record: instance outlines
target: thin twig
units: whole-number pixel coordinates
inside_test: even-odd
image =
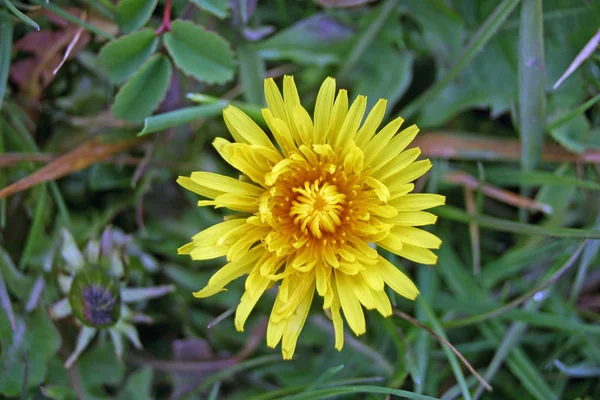
[[[475,370],[466,359],[452,344],[428,327],[413,318],[407,314],[401,311],[395,309],[394,314],[399,317],[402,318],[416,326],[423,329],[429,333],[451,349],[455,354],[463,363],[467,368],[480,382],[488,391],[492,391],[492,387],[487,383],[483,377],[479,374]]]
[[[64,64],[70,55],[75,46],[79,40],[84,30],[84,27],[79,27],[76,31],[65,52],[62,59],[58,65],[53,71],[54,76],[58,71]],[[85,22],[87,15],[87,10],[83,10],[81,16],[81,20]]]

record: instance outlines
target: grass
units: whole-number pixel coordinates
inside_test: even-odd
[[[596,33],[600,5],[580,0],[577,6],[558,0],[353,1],[353,8],[332,0],[297,2],[263,0],[253,9],[250,2],[160,0],[147,22],[144,8],[132,0],[130,10],[111,1],[33,1],[34,7],[18,1],[0,2],[0,194],[0,233],[0,398],[71,398],[286,399],[590,399],[600,398],[600,191],[600,86],[598,57],[588,57],[555,89],[551,88]],[[222,109],[233,103],[267,129],[262,113],[264,76],[273,76],[279,84],[284,73],[293,74],[309,113],[323,78],[333,75],[353,100],[358,94],[389,99],[387,116],[399,116],[422,129],[416,140],[424,158],[431,158],[434,168],[415,183],[418,191],[445,194],[448,204],[432,210],[439,220],[429,230],[443,239],[436,266],[419,265],[386,252],[387,258],[413,278],[421,293],[415,303],[389,293],[396,316],[386,319],[368,310],[366,334],[356,338],[346,326],[344,349],[335,351],[332,325],[316,297],[292,361],[282,361],[280,351],[265,346],[265,327],[277,289],[268,290],[252,312],[244,333],[234,330],[233,312],[245,287],[243,281],[232,282],[226,291],[201,301],[190,294],[205,284],[223,260],[195,261],[177,255],[177,249],[199,231],[223,219],[223,211],[196,207],[197,198],[175,184],[177,177],[202,170],[238,177],[210,146],[215,137],[231,138],[222,119]],[[101,47],[122,37],[118,29],[159,29],[170,11],[172,20],[183,18],[206,29],[209,47],[178,37],[187,50],[174,56],[165,50],[161,33],[157,49],[174,73],[158,109],[156,99],[135,97],[136,114],[146,113],[144,122],[116,118],[110,111],[118,93],[128,90],[112,84],[98,57]],[[142,288],[115,330],[102,330],[93,340],[78,342],[82,326],[75,317],[53,319],[54,313],[69,314],[69,262],[80,252],[103,268],[112,268],[123,286]],[[145,64],[142,47],[121,54],[134,72]],[[178,62],[200,69],[212,82],[201,82],[183,72]],[[76,348],[81,353],[70,370],[63,365]],[[129,78],[133,90],[144,93],[145,82]],[[116,358],[110,338],[123,347],[123,358]],[[67,51],[72,54],[54,76],[52,72]],[[60,237],[64,227],[74,236],[73,244]],[[27,50],[35,40],[37,52]],[[139,338],[144,348],[131,345]],[[218,80],[233,73],[232,81]]]

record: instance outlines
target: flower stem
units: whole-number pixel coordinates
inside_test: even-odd
[[[159,27],[156,32],[156,36],[166,31],[170,31],[172,30],[171,23],[172,0],[166,0],[165,6],[163,14],[162,24]]]

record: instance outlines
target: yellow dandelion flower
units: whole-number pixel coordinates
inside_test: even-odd
[[[344,343],[342,312],[352,331],[358,336],[366,332],[363,308],[376,309],[385,317],[392,315],[392,307],[384,289],[386,284],[397,293],[409,299],[415,299],[420,292],[409,278],[377,252],[375,245],[410,260],[424,264],[435,264],[438,258],[430,249],[438,249],[442,241],[434,235],[416,227],[435,223],[436,216],[423,210],[444,204],[445,197],[434,194],[414,194],[412,182],[430,169],[430,160],[416,161],[421,151],[417,148],[406,149],[419,131],[414,125],[398,132],[403,120],[396,118],[375,134],[384,117],[386,100],[379,100],[362,123],[367,103],[366,96],[360,96],[349,106],[347,90],[341,90],[336,94],[335,80],[327,77],[318,92],[313,119],[301,104],[293,78],[285,76],[282,95],[272,78],[265,80],[265,94],[268,107],[262,110],[263,117],[275,139],[275,145],[260,127],[238,108],[230,106],[224,110],[224,121],[236,142],[217,137],[213,145],[225,160],[243,174],[240,180],[208,172],[193,172],[190,177],[179,177],[178,184],[208,199],[198,201],[199,206],[225,207],[238,213],[194,236],[191,242],[181,247],[178,253],[190,255],[196,261],[226,256],[228,263],[215,273],[204,288],[193,295],[202,299],[222,291],[230,281],[247,274],[244,293],[236,310],[235,327],[241,332],[250,313],[264,292],[279,281],[278,292],[267,327],[267,344],[274,349],[281,341],[283,358],[292,359],[300,332],[303,327],[316,292],[323,300],[323,308],[332,318],[335,331],[335,347],[340,350]]]

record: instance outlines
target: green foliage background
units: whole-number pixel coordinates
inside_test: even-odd
[[[0,198],[0,398],[103,399],[112,398],[261,399],[382,398],[600,399],[600,182],[600,60],[594,46],[585,51],[581,62],[556,89],[554,85],[593,37],[599,40],[600,4],[589,0],[296,0],[78,0],[0,0],[0,190],[24,178],[32,187]],[[174,184],[176,177],[198,169],[233,174],[211,147],[213,137],[230,137],[221,118],[222,109],[232,102],[261,123],[264,77],[293,74],[306,107],[311,111],[320,82],[330,75],[353,96],[367,94],[370,108],[379,98],[389,99],[387,119],[400,116],[422,128],[418,144],[435,166],[419,187],[447,195],[448,205],[433,211],[441,217],[433,229],[444,241],[436,268],[415,265],[390,255],[391,261],[407,270],[422,291],[415,303],[396,298],[393,304],[448,340],[495,389],[488,393],[452,352],[429,333],[396,316],[386,319],[369,312],[367,334],[358,338],[348,335],[342,352],[334,350],[331,324],[316,305],[300,337],[294,360],[285,362],[264,344],[264,323],[275,295],[267,293],[250,318],[246,332],[236,333],[230,316],[243,290],[243,282],[234,282],[228,291],[199,302],[190,293],[201,288],[223,260],[192,262],[175,251],[199,231],[219,221],[221,212],[195,207],[196,197]],[[66,258],[60,229],[70,229],[80,249],[93,247],[109,224],[128,239],[122,287],[147,287],[131,310],[148,318],[135,321],[143,351],[125,343],[121,360],[114,353],[107,330],[92,338],[71,369],[63,365],[78,344],[79,326],[75,317],[58,319],[52,305],[61,299],[60,272]],[[46,165],[45,177],[35,180],[31,174]],[[153,287],[177,287],[157,293]]]

